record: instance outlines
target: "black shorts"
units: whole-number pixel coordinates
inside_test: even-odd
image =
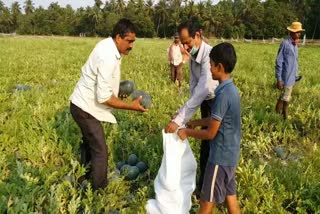
[[[224,202],[227,195],[236,195],[236,190],[235,175],[236,167],[232,167],[210,164],[208,161],[205,171],[204,179],[200,197],[203,201],[211,202],[219,204]]]

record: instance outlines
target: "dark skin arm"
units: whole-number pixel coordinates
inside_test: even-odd
[[[283,82],[279,80],[277,82],[277,87],[279,90],[283,89]]]
[[[199,126],[202,127],[208,127],[210,123],[211,119],[212,118],[204,118],[202,119],[194,120],[189,122],[185,125],[187,125],[187,128],[193,129]]]
[[[207,129],[199,130],[190,129],[188,128],[184,129],[180,129],[178,132],[178,134],[181,139],[181,140],[185,140],[188,137],[193,137],[199,139],[205,139],[210,140],[214,138],[218,132],[219,128],[222,122],[212,118],[207,118],[199,121],[197,122],[200,124],[207,125]]]
[[[111,98],[107,100],[104,104],[113,108],[120,109],[132,110],[137,111],[144,112],[149,110],[142,107],[140,103],[142,99],[142,96],[141,96],[130,103],[125,102],[121,100],[114,96],[111,97]]]

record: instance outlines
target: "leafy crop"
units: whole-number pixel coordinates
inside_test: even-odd
[[[161,131],[175,111],[187,100],[189,94],[187,65],[183,67],[185,80],[180,90],[170,81],[166,50],[171,41],[167,40],[137,40],[132,51],[122,62],[122,79],[131,79],[138,89],[148,92],[152,97],[152,108],[146,113],[123,111],[114,111],[118,125],[103,124],[109,149],[109,184],[106,189],[93,192],[90,183],[80,183],[79,178],[85,174],[85,168],[79,164],[80,131],[69,112],[69,97],[80,76],[80,68],[85,62],[91,50],[100,39],[96,38],[32,37],[17,37],[15,38],[0,38],[0,207],[0,213],[118,213],[144,213],[144,207],[148,198],[154,198],[153,182],[161,162],[162,154],[162,144]],[[279,93],[275,88],[274,65],[278,44],[241,44],[235,43],[238,60],[233,76],[241,95],[242,115],[242,129],[241,156],[237,174],[237,193],[243,213],[320,213],[320,151],[319,147],[320,137],[320,107],[319,47],[312,46],[300,47],[299,66],[303,79],[294,87],[293,98],[289,108],[289,119],[285,122],[281,116],[276,115],[274,109]],[[148,165],[148,170],[134,181],[126,181],[115,173],[117,160],[126,160],[130,154],[135,154]],[[199,159],[199,140],[190,139],[190,143],[197,160]],[[280,159],[274,151],[279,146],[287,155]],[[13,90],[18,84],[29,86],[28,90]],[[219,205],[215,213],[226,213],[225,205]],[[191,213],[197,212],[198,202],[194,200]],[[200,117],[198,112],[194,117]]]

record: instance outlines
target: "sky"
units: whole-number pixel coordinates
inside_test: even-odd
[[[63,7],[64,7],[68,4],[70,4],[74,9],[76,8],[89,6],[93,6],[94,4],[94,0],[33,0],[34,6],[37,8],[39,6],[46,8],[53,2],[58,2],[59,5]],[[16,1],[20,4],[22,10],[25,0],[2,0],[7,7],[10,7],[12,3]],[[211,2],[216,3],[220,0],[214,0]],[[202,0],[195,0],[195,2],[199,2]],[[104,2],[105,2],[105,0],[101,0]]]

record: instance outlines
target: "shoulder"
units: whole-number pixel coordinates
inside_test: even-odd
[[[223,99],[227,102],[235,101],[234,100],[234,99],[239,97],[239,93],[237,87],[233,84],[235,83],[232,83],[228,85],[221,91],[221,95],[223,96],[222,100]]]
[[[281,44],[281,46],[286,47],[290,46],[291,44],[291,42],[289,38],[285,39]]]
[[[202,58],[201,63],[203,64],[208,63],[209,65],[210,61],[210,55],[209,57],[212,48],[211,46],[204,42],[203,41],[204,45],[202,47],[203,49],[202,54]]]
[[[203,42],[204,44],[204,52],[209,56],[210,53],[212,49],[212,46],[205,42]]]
[[[114,43],[112,38],[110,37],[111,38],[104,39],[99,42],[95,47],[97,54],[102,61],[107,60],[109,61],[114,59],[115,60],[117,59],[116,56],[118,53],[117,48]]]

